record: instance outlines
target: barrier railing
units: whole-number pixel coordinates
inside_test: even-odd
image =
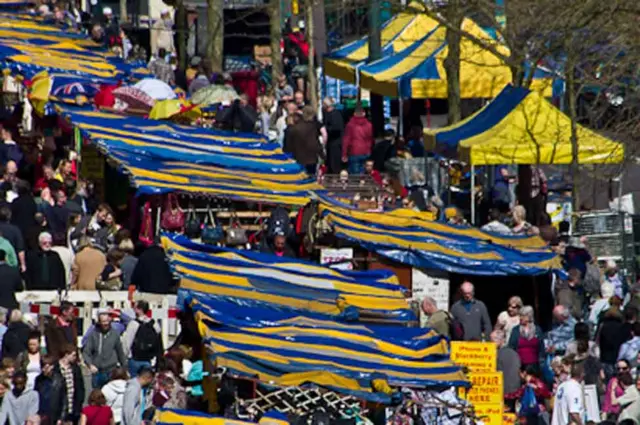
[[[69,291],[65,292],[49,291],[26,291],[15,294],[22,312],[34,314],[40,317],[55,315],[59,314],[59,307],[62,301],[67,301],[75,306],[78,319],[78,330],[79,344],[82,337],[97,318],[98,310],[103,309],[109,309],[117,311],[131,310],[134,302],[138,300],[144,300],[148,302],[151,310],[150,315],[160,325],[163,343],[165,347],[169,346],[180,332],[180,325],[177,319],[176,296],[135,292],[131,294],[126,291]]]

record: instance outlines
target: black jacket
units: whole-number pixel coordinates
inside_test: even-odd
[[[615,317],[607,316],[605,311],[605,315],[601,318],[599,328],[597,332],[597,341],[599,342],[600,352],[600,358],[602,363],[608,364],[612,365],[616,363],[620,347],[623,343],[629,339],[630,333],[625,331],[626,327],[621,317]]]
[[[47,251],[37,250],[35,251],[29,251],[26,256],[27,270],[25,274],[26,288],[29,290],[51,290],[64,289],[66,285],[65,270],[62,261],[57,253],[53,251]],[[46,256],[48,271],[44,269],[44,262]]]
[[[166,294],[171,292],[175,285],[171,271],[163,249],[159,245],[154,245],[144,250],[139,258],[131,278],[131,284],[135,285],[139,291],[160,294]]]
[[[35,215],[38,211],[36,203],[32,196],[29,194],[18,196],[11,204],[11,223],[18,227],[22,234],[24,240],[26,240],[32,228],[36,227]]]
[[[343,118],[341,112],[335,109],[324,114],[324,125],[326,129],[328,138],[328,143],[341,143],[344,132],[345,127]]]
[[[0,306],[10,310],[20,308],[15,296],[15,293],[23,291],[22,279],[18,268],[12,267],[5,263],[0,263]]]
[[[28,341],[31,330],[28,325],[22,322],[13,322],[8,325],[8,329],[4,335],[2,342],[2,357],[16,359],[21,353],[27,349]]]
[[[53,396],[52,388],[53,390],[53,378],[45,376],[44,374],[41,374],[36,377],[34,385],[34,390],[38,393],[39,397],[39,407],[38,414],[47,418],[51,416],[52,409],[52,405],[51,401]]]
[[[66,418],[75,421],[79,418],[85,396],[85,390],[83,376],[80,367],[76,364],[72,365],[74,384],[74,391],[72,413],[68,414],[68,409],[69,405],[67,395],[67,388],[64,377],[61,372],[59,364],[56,364],[52,376],[51,399],[51,407],[50,409],[51,419],[49,423],[56,424],[58,420],[65,420]]]

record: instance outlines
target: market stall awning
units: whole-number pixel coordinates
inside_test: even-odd
[[[301,166],[283,152],[278,144],[268,142],[260,135],[229,132],[164,123],[137,117],[128,117],[95,111],[64,108],[59,111],[74,126],[80,130],[82,136],[96,145],[110,160],[115,161],[130,178],[140,192],[150,194],[176,191],[203,196],[207,195],[239,200],[292,205],[305,205],[309,200],[309,191],[323,189],[305,173]]]
[[[90,39],[85,35],[71,29],[62,29],[37,16],[5,13],[0,13],[0,67],[4,72],[24,81],[25,86],[29,87],[38,80],[37,93],[29,93],[36,102],[36,111],[42,114],[53,111],[47,101],[85,105],[97,91],[93,86],[117,84],[126,81],[139,79],[151,75],[144,64],[127,62]]]
[[[401,263],[423,268],[437,269],[457,273],[473,275],[535,275],[562,268],[559,259],[552,251],[544,247],[544,243],[540,238],[498,235],[467,226],[456,226],[415,219],[395,219],[393,223],[381,220],[388,215],[372,213],[364,215],[345,206],[340,206],[334,201],[323,199],[320,210],[332,226],[337,237],[356,243],[371,251]]]
[[[570,164],[572,160],[571,123],[568,117],[537,92],[508,85],[495,99],[475,114],[454,126],[425,131],[425,145],[435,151],[454,153],[457,149],[461,159],[475,165],[530,164]],[[621,163],[624,157],[624,148],[622,144],[611,140],[585,127],[577,125],[578,159],[580,164],[602,164]]]
[[[253,252],[217,249],[192,242],[183,236],[165,236],[162,241],[168,251],[171,265],[181,277],[181,289],[201,292],[212,297],[235,300],[240,304],[258,306],[267,304],[286,310],[304,311],[339,317],[365,316],[392,321],[407,322],[416,318],[405,300],[405,289],[399,285],[395,276],[389,272],[356,272],[340,271],[304,261]]]
[[[199,411],[192,411],[188,410],[160,408],[157,411],[154,423],[157,425],[243,425],[290,425],[287,421],[271,418],[267,418],[268,414],[263,415],[262,419],[258,423],[232,419],[226,417],[210,415]]]
[[[390,403],[393,386],[407,386],[421,388],[437,386],[466,386],[468,383],[461,369],[450,360],[447,339],[428,328],[389,327],[346,323],[298,313],[283,312],[266,307],[260,308],[245,307],[228,301],[212,299],[195,293],[185,299],[193,311],[210,358],[219,367],[226,367],[231,374],[256,379],[263,383],[282,387],[315,385],[370,401]]]
[[[446,41],[446,29],[443,25],[434,28],[426,27],[423,37],[402,51],[386,56],[379,60],[359,67],[361,87],[376,93],[387,96],[409,98],[447,98],[448,92],[444,62],[448,54],[448,47]],[[511,69],[494,53],[463,37],[460,46],[461,53],[460,72],[460,89],[462,98],[494,98],[512,79]],[[463,30],[493,47],[506,56],[510,55],[507,47],[495,40],[471,19],[464,19],[462,26]],[[542,92],[546,96],[552,96],[553,76],[540,70],[535,70],[532,88]]]
[[[404,50],[423,38],[425,34],[438,27],[438,23],[420,11],[424,9],[424,4],[413,2],[407,7],[407,11],[399,13],[384,24],[381,30],[381,38],[382,58]],[[357,77],[357,68],[367,62],[369,51],[368,36],[347,44],[333,51],[324,58],[324,74],[355,84]]]

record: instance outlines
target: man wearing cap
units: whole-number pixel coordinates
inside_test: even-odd
[[[151,37],[150,41],[151,45],[151,54],[155,56],[160,48],[164,48],[167,53],[175,53],[176,51],[174,44],[173,27],[173,22],[169,9],[164,9],[161,13],[161,17],[153,25],[151,31]]]
[[[109,7],[104,7],[103,10],[104,22],[105,34],[108,44],[117,44],[116,40],[119,36],[119,25],[115,17],[114,17],[112,9]]]

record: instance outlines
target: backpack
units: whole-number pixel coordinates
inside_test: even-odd
[[[459,341],[464,339],[464,327],[462,323],[452,315],[447,312],[449,324],[449,333],[451,341]]]
[[[540,409],[536,398],[535,391],[530,385],[527,385],[524,390],[523,394],[520,401],[520,405],[519,416],[522,417],[536,416],[540,413]]]
[[[583,280],[583,287],[586,293],[591,295],[595,295],[600,293],[601,283],[601,275],[599,267],[595,264],[591,263],[587,263],[585,276]]]
[[[159,353],[159,336],[154,326],[154,320],[143,322],[139,320],[135,320],[139,323],[139,327],[136,333],[132,347],[132,358],[137,361],[150,361]]]
[[[291,223],[288,211],[282,207],[278,206],[271,213],[267,221],[267,229],[266,234],[269,239],[273,238],[277,233],[284,233],[284,235],[288,237],[290,234],[291,227]]]

